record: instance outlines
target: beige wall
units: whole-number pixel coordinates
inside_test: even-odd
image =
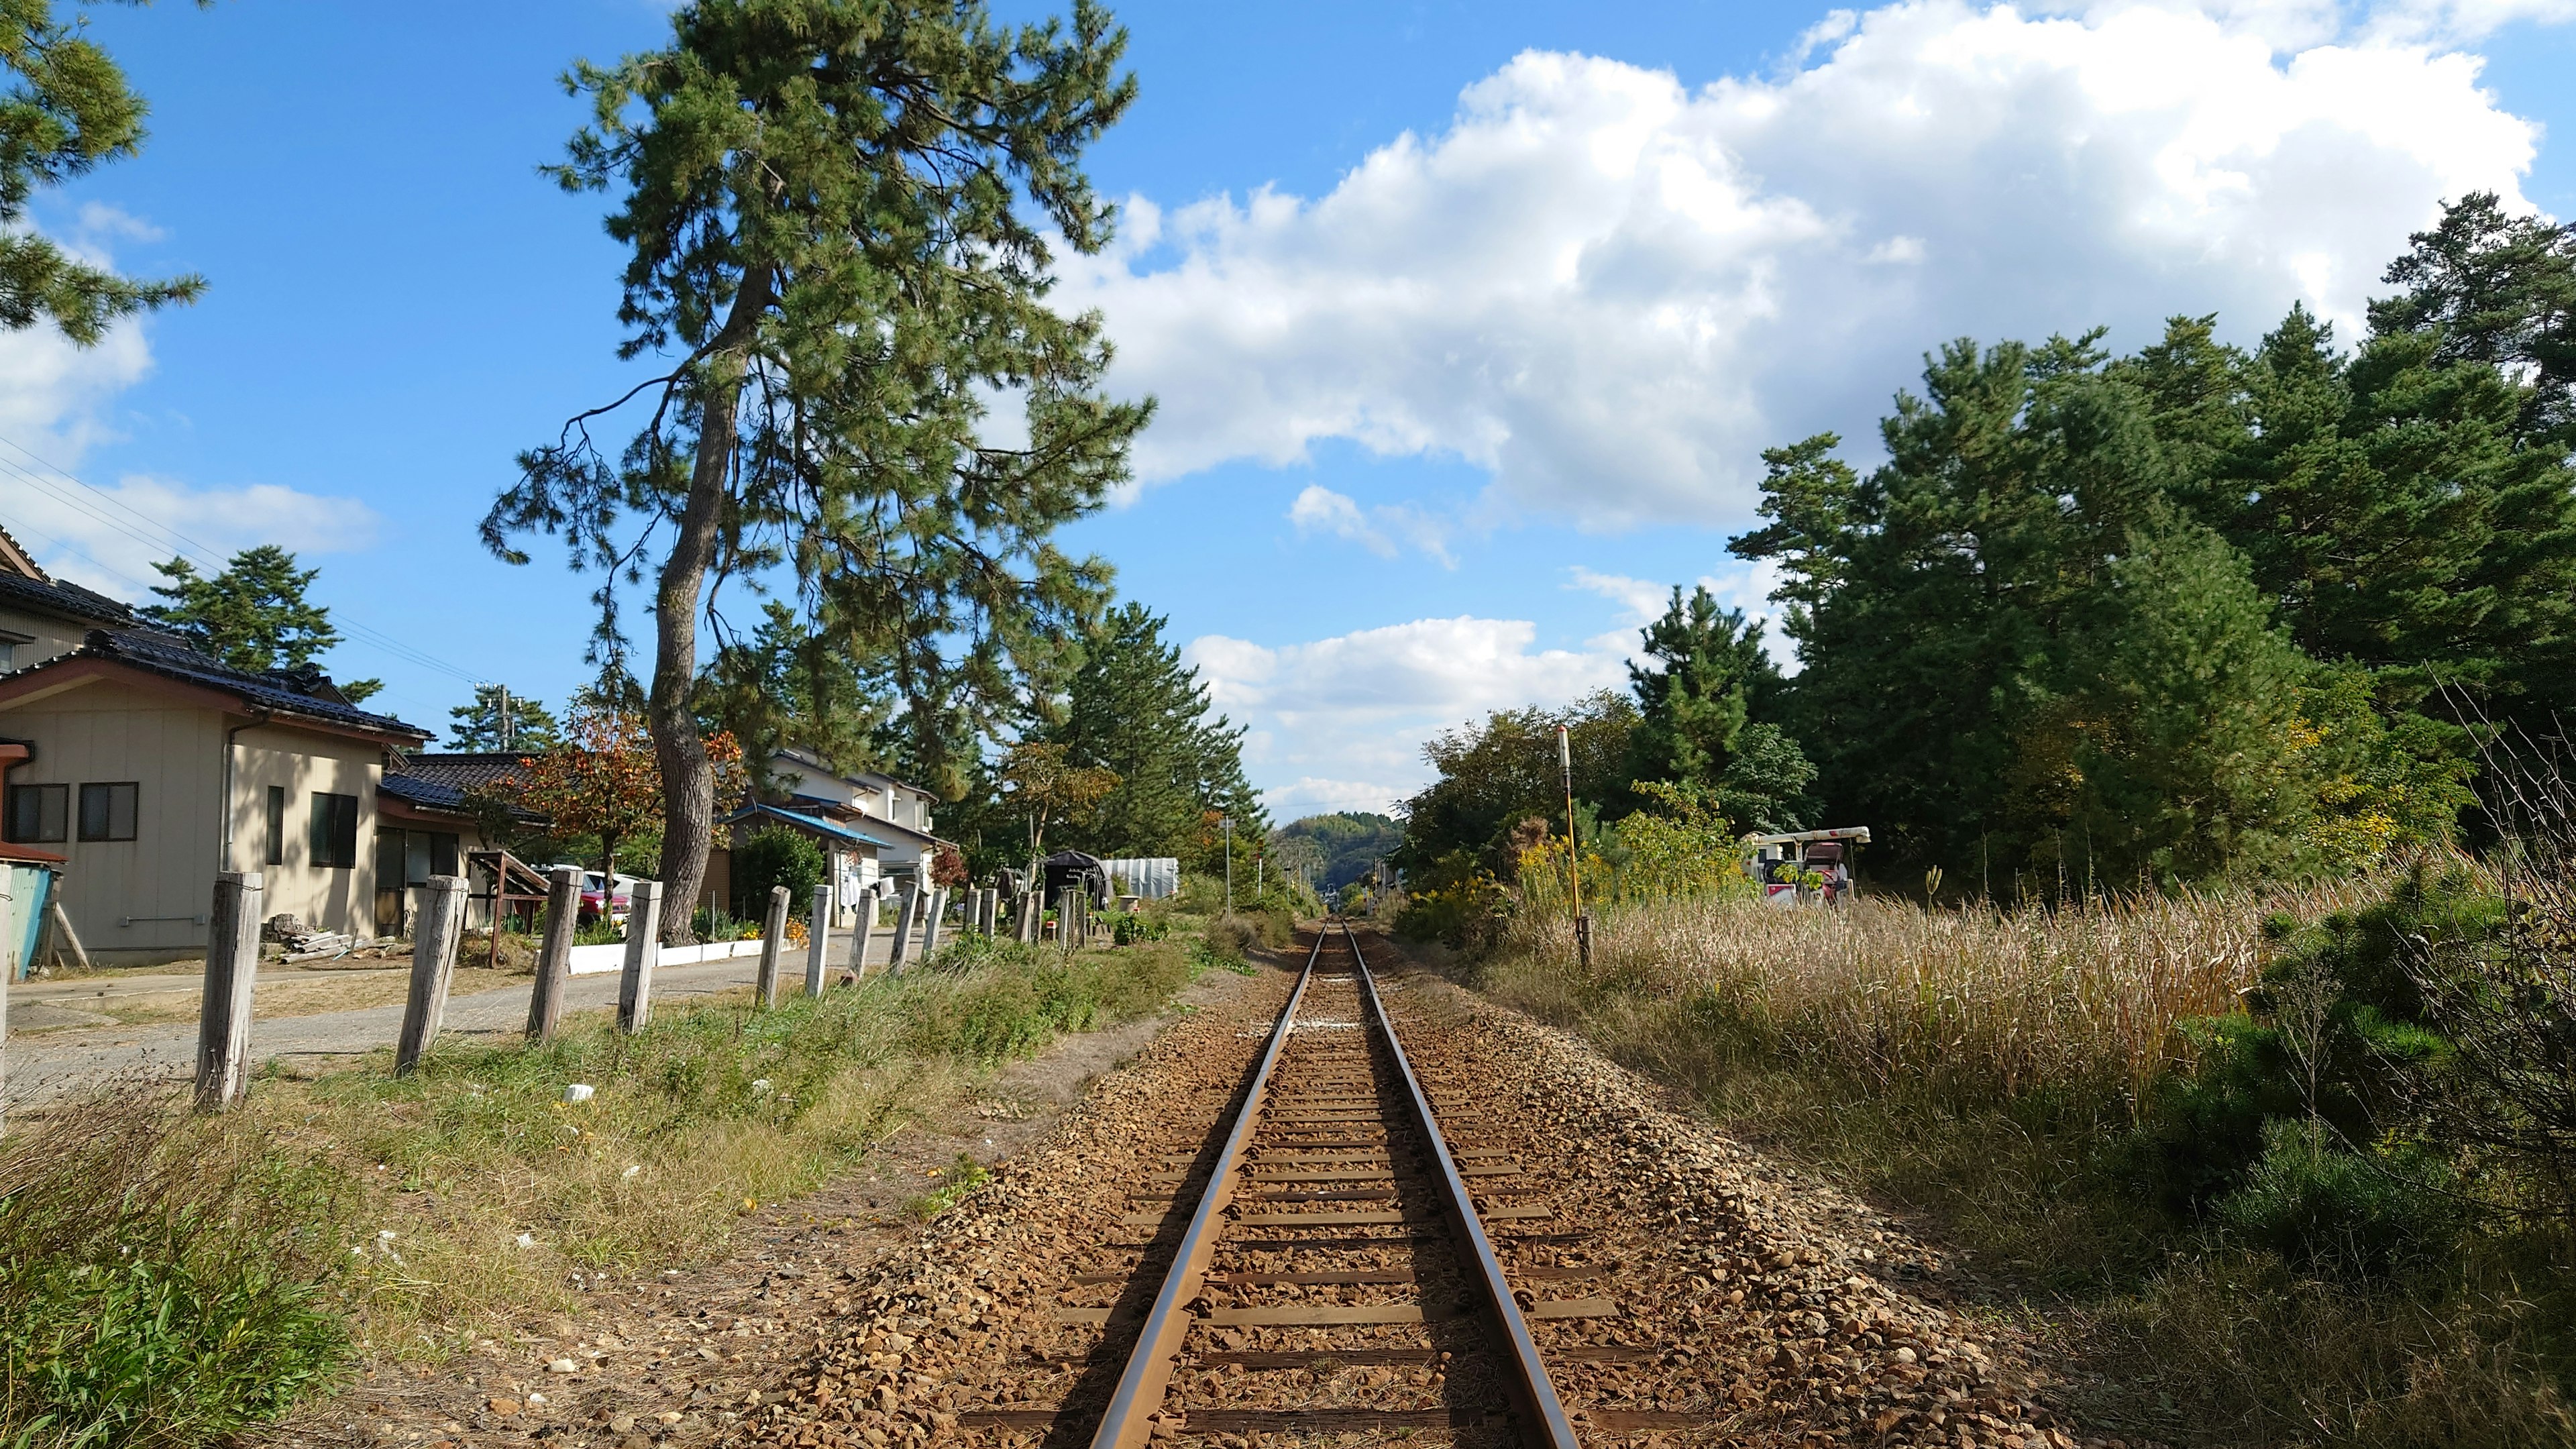
[[[376,789],[382,750],[370,742],[276,726],[244,728],[239,735],[228,850],[221,799],[226,730],[245,719],[115,681],[95,680],[31,702],[0,706],[0,733],[33,741],[36,759],[9,772],[8,784],[70,784],[68,839],[41,847],[66,854],[63,902],[87,950],[108,960],[203,950],[215,873],[221,868],[261,872],[266,880],[261,916],[292,912],[319,929],[374,934]],[[317,870],[309,864],[311,793],[354,794],[359,802],[357,865]],[[82,782],[137,782],[137,839],[126,842],[78,841],[78,787]],[[271,783],[288,789],[282,864],[266,864],[265,799]]]
[[[369,936],[375,933],[377,781],[381,771],[382,749],[372,742],[270,725],[243,730],[236,739],[229,869],[263,872],[267,882],[262,917],[291,913],[313,928]],[[359,800],[356,864],[351,868],[315,867],[309,859],[313,793],[351,794]],[[271,785],[286,789],[282,863],[267,864],[266,797]]]
[[[79,648],[91,625],[42,616],[0,606],[0,636],[32,636],[34,643],[19,643],[5,663],[0,663],[0,672],[28,667]]]
[[[97,679],[57,694],[0,709],[0,732],[33,742],[35,759],[8,772],[8,784],[70,784],[68,839],[40,847],[66,854],[63,903],[84,945],[95,956],[203,948],[217,859],[222,732],[216,711],[189,707],[161,694]],[[136,840],[86,843],[77,839],[80,783],[136,781]]]

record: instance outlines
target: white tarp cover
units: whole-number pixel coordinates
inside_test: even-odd
[[[1179,864],[1177,858],[1122,858],[1102,860],[1111,877],[1114,890],[1123,887],[1124,892],[1148,899],[1161,899],[1176,895],[1179,887]]]

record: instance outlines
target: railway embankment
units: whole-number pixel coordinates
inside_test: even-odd
[[[1142,1442],[1279,1442],[1321,1433],[1495,1444],[1549,1442],[1514,1394],[1504,1325],[1478,1298],[1472,1257],[1443,1217],[1430,1133],[1447,1149],[1576,1443],[2071,1445],[2115,1442],[2081,1432],[2011,1332],[1963,1311],[1944,1288],[1945,1256],[1898,1221],[1806,1172],[1783,1169],[1680,1109],[1669,1093],[1567,1034],[1395,963],[1373,983],[1433,1119],[1429,1130],[1405,1117],[1392,1043],[1369,1043],[1363,986],[1351,963],[1326,963],[1296,1011],[1281,1016],[1297,980],[1284,970],[1164,1031],[1133,1063],[1104,1079],[1057,1128],[844,1289],[847,1312],[820,1329],[810,1360],[742,1420],[741,1438],[800,1449],[927,1442],[1092,1443],[1106,1415],[1143,1413]],[[1150,1402],[1116,1403],[1151,1341],[1157,1301],[1176,1292],[1185,1321]],[[1194,1280],[1166,1287],[1186,1261],[1205,1192],[1226,1170],[1238,1174]],[[1286,1026],[1276,1083],[1251,1091]]]

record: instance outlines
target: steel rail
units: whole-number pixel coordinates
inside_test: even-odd
[[[1091,1442],[1094,1449],[1138,1449],[1152,1438],[1151,1416],[1161,1409],[1183,1339],[1194,1320],[1186,1308],[1202,1291],[1205,1272],[1226,1227],[1223,1216],[1234,1196],[1240,1167],[1265,1106],[1273,1071],[1291,1036],[1293,1024],[1329,930],[1319,929],[1310,956],[1279,1018],[1206,1187]]]
[[[1555,1449],[1576,1449],[1577,1441],[1573,1426],[1552,1385],[1538,1349],[1473,1204],[1472,1196],[1438,1127],[1432,1108],[1398,1039],[1353,931],[1345,920],[1343,926],[1363,992],[1406,1089],[1415,1120],[1438,1170],[1438,1187],[1464,1257],[1471,1262],[1481,1286],[1484,1307],[1500,1340],[1506,1344],[1510,1386],[1526,1422],[1525,1440]]]

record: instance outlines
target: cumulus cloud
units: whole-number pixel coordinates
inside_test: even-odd
[[[1580,649],[1538,648],[1538,628],[1532,621],[1464,617],[1423,619],[1277,648],[1220,635],[1201,636],[1186,647],[1183,657],[1201,673],[1216,707],[1252,730],[1246,741],[1247,768],[1267,786],[1272,813],[1283,820],[1319,810],[1388,808],[1418,788],[1428,774],[1420,758],[1420,743],[1441,729],[1480,719],[1489,710],[1565,702],[1593,690],[1625,683],[1624,654],[1591,643]]]
[[[2123,346],[2144,341],[2167,313],[2217,311],[2238,336],[2259,331],[2296,300],[2350,327],[2386,263],[2447,199],[2481,187],[2518,199],[2538,133],[2479,88],[2480,59],[2450,46],[2513,19],[2563,16],[2576,0],[2404,0],[2348,19],[2326,0],[2243,0],[2197,6],[2104,2],[2056,14],[1907,0],[1825,20],[1782,74],[1686,88],[1670,73],[1590,56],[1528,52],[1466,90],[1447,130],[1383,144],[1320,198],[1264,189],[1168,209],[1134,198],[1117,251],[1066,262],[1066,299],[1104,309],[1121,348],[1116,385],[1163,401],[1138,457],[1149,482],[1238,458],[1292,464],[1320,439],[1349,439],[1381,454],[1458,457],[1490,471],[1493,509],[1541,512],[1605,530],[1664,520],[1733,521],[1748,511],[1761,448],[1829,427],[1864,431],[1933,345],[1956,335],[2036,337],[2107,322]],[[1357,506],[1326,521],[1361,542],[1396,537]]]
[[[374,545],[380,517],[363,502],[267,484],[227,489],[201,489],[150,475],[128,475],[112,485],[88,488],[59,472],[15,465],[25,460],[0,448],[10,504],[1,518],[53,574],[132,602],[148,602],[144,588],[163,581],[152,566],[179,553],[222,560],[241,547],[271,543],[301,554],[359,551]]]
[[[1380,557],[1393,558],[1401,551],[1399,543],[1407,544],[1446,567],[1456,567],[1447,542],[1456,525],[1450,520],[1411,504],[1377,505],[1364,510],[1354,499],[1319,485],[1309,485],[1300,492],[1286,515],[1302,535],[1325,534],[1354,542]]]

